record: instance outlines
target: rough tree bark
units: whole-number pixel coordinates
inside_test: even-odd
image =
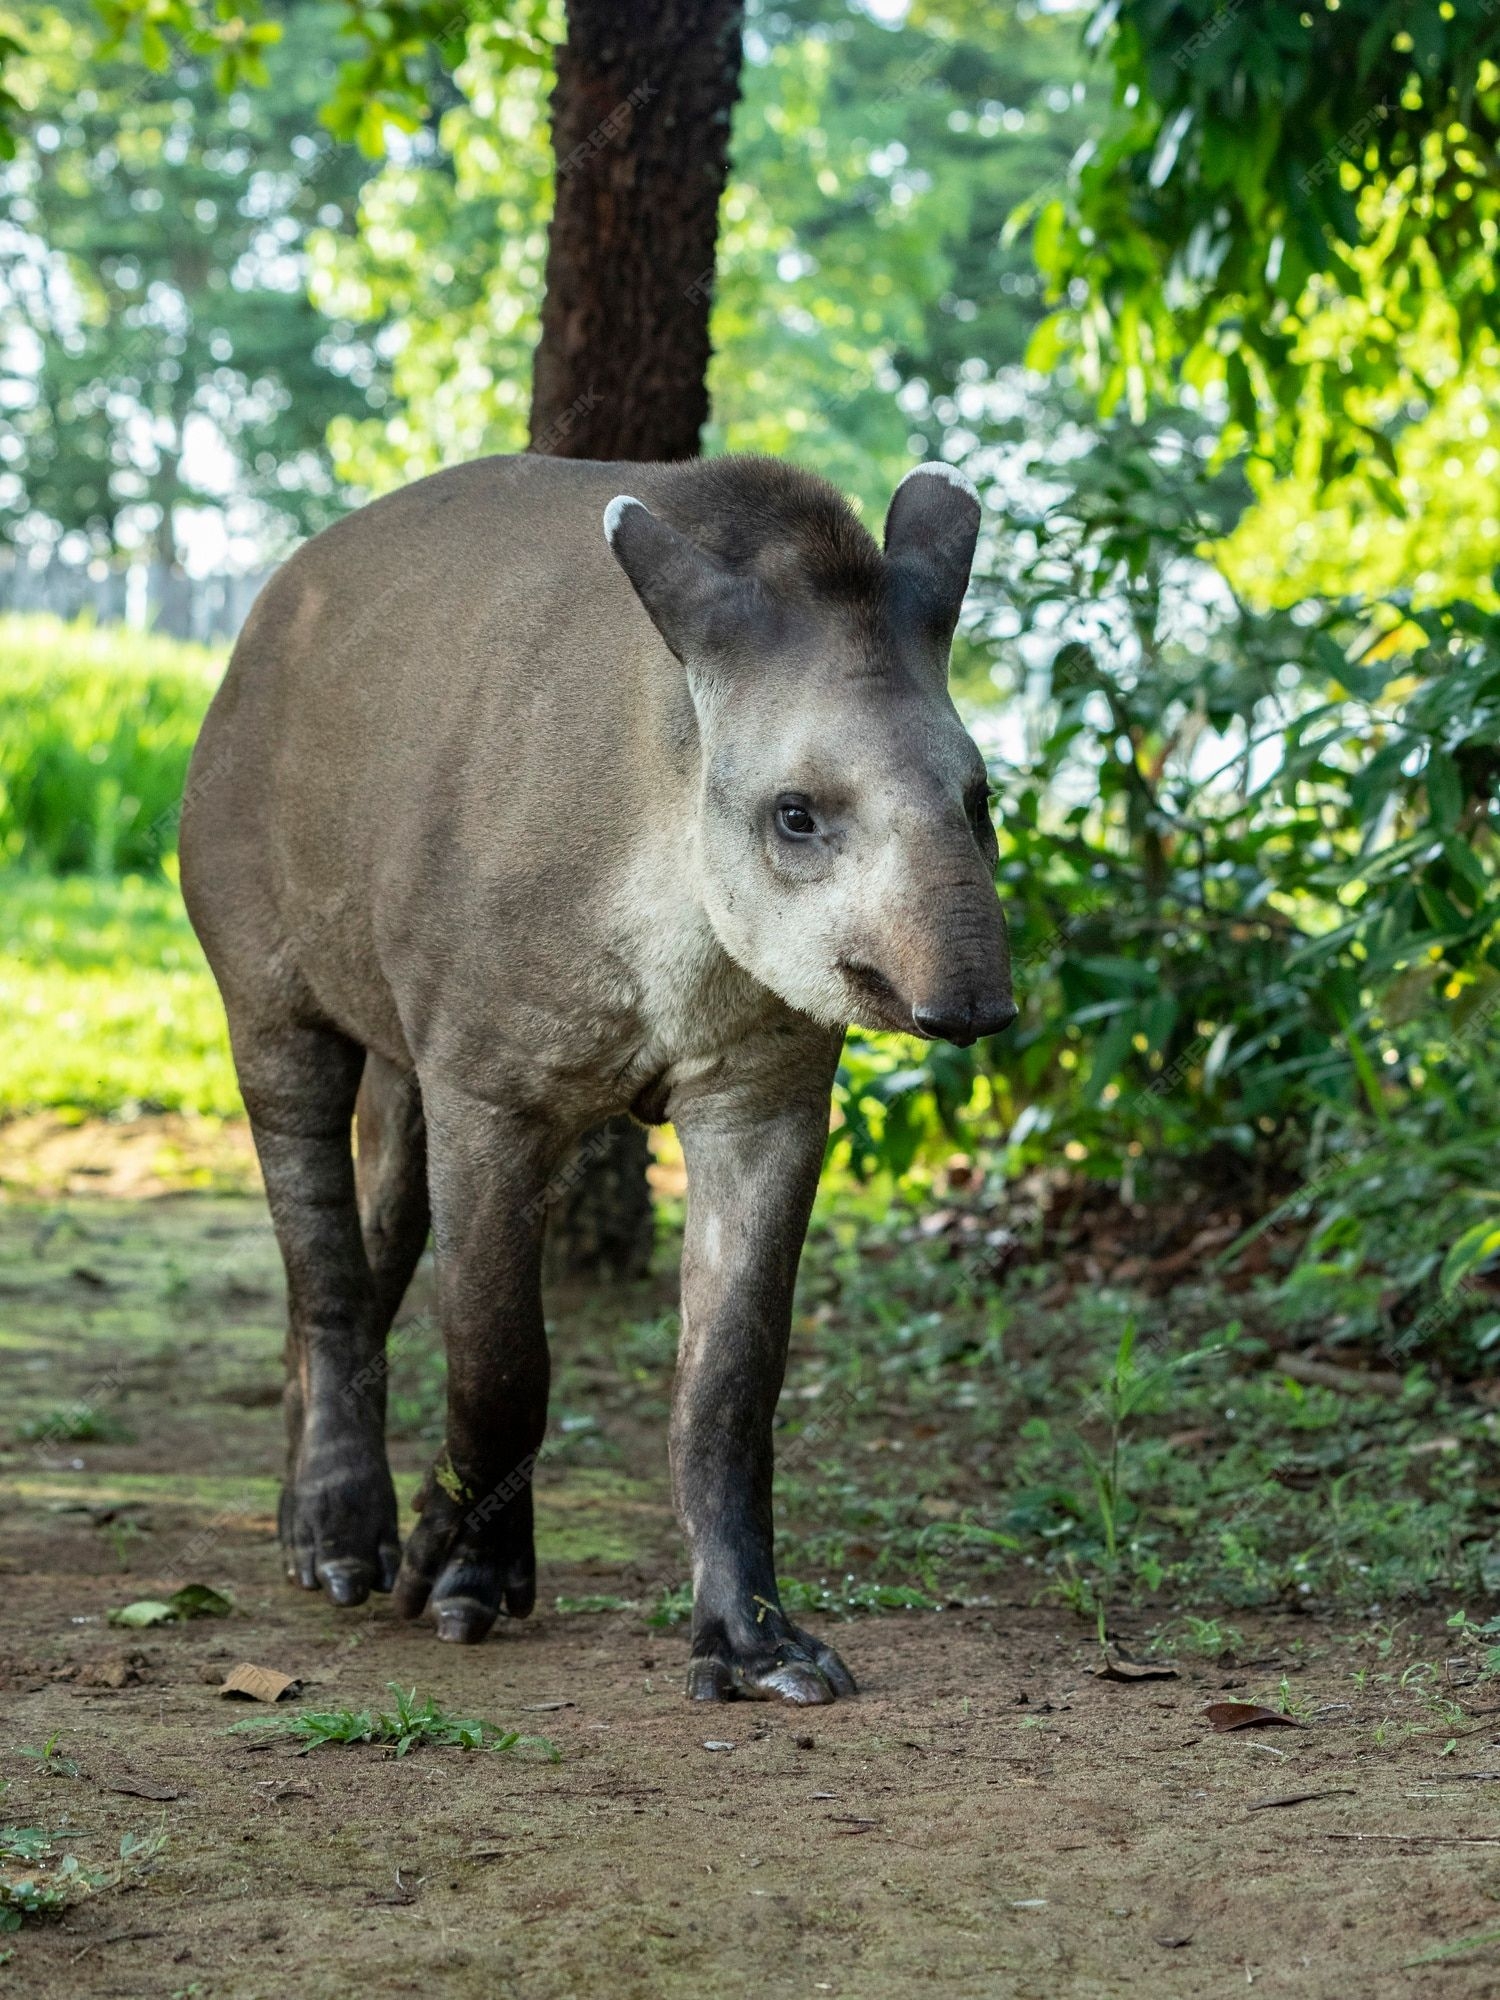
[[[568,40],[559,52],[552,110],[556,189],[531,410],[531,449],[581,458],[655,460],[696,456],[708,408],[709,319],[719,204],[727,176],[730,127],[741,68],[742,0],[568,0]],[[588,1135],[561,1187],[548,1224],[551,1268],[621,1276],[645,1271],[653,1236],[645,1133],[626,1118]]]

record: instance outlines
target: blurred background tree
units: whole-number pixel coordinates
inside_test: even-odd
[[[106,55],[95,10],[77,1],[25,10],[20,85],[36,112],[7,174],[0,278],[5,304],[7,387],[0,423],[0,517],[4,534],[34,546],[74,535],[90,555],[142,549],[175,566],[189,510],[219,561],[232,538],[261,558],[278,555],[345,509],[326,435],[332,421],[380,403],[380,368],[369,344],[318,311],[307,295],[304,258],[312,231],[351,226],[364,165],[317,127],[317,115],[342,14],[333,4],[272,8],[265,86],[222,92],[207,60],[187,53],[159,76],[124,54]]]

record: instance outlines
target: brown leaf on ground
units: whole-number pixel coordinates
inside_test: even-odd
[[[301,1680],[269,1667],[244,1662],[234,1666],[220,1686],[219,1691],[222,1697],[274,1703],[294,1695],[303,1685]]]
[[[1174,1664],[1159,1662],[1140,1662],[1109,1652],[1103,1661],[1091,1671],[1096,1677],[1118,1682],[1134,1682],[1166,1679],[1180,1677]]]
[[[1256,1703],[1233,1701],[1209,1703],[1203,1713],[1215,1731],[1222,1733],[1249,1727],[1278,1725],[1299,1728],[1307,1727],[1298,1718]]]
[[[114,1776],[96,1781],[101,1789],[107,1792],[157,1801],[177,1800],[181,1795],[178,1788],[145,1775],[122,1770]]]

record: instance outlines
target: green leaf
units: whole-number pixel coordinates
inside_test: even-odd
[[[138,1600],[119,1608],[108,1611],[108,1621],[111,1625],[140,1629],[177,1622],[178,1614],[169,1602],[156,1600]]]
[[[1471,1227],[1455,1242],[1445,1258],[1440,1275],[1441,1288],[1445,1296],[1450,1295],[1500,1252],[1500,1223],[1486,1220]]]
[[[230,1615],[234,1607],[227,1597],[203,1584],[190,1584],[180,1588],[167,1600],[138,1600],[108,1612],[108,1623],[126,1628],[141,1629],[185,1621],[200,1617],[222,1617]]]
[[[1435,826],[1445,832],[1451,832],[1458,824],[1464,801],[1464,791],[1457,765],[1452,757],[1445,752],[1435,749],[1430,753],[1424,775],[1430,816]]]

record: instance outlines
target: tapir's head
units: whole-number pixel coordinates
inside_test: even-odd
[[[730,955],[790,1005],[829,1025],[853,1023],[966,1043],[1006,1027],[1015,1016],[1006,929],[994,888],[996,852],[984,762],[951,703],[946,683],[949,648],[965,591],[981,517],[971,484],[947,465],[924,465],[900,483],[887,514],[882,551],[830,487],[765,461],[723,460],[681,470],[653,511],[628,495],[614,499],[604,516],[609,545],[659,632],[687,673],[702,756],[695,859],[709,919]]]

